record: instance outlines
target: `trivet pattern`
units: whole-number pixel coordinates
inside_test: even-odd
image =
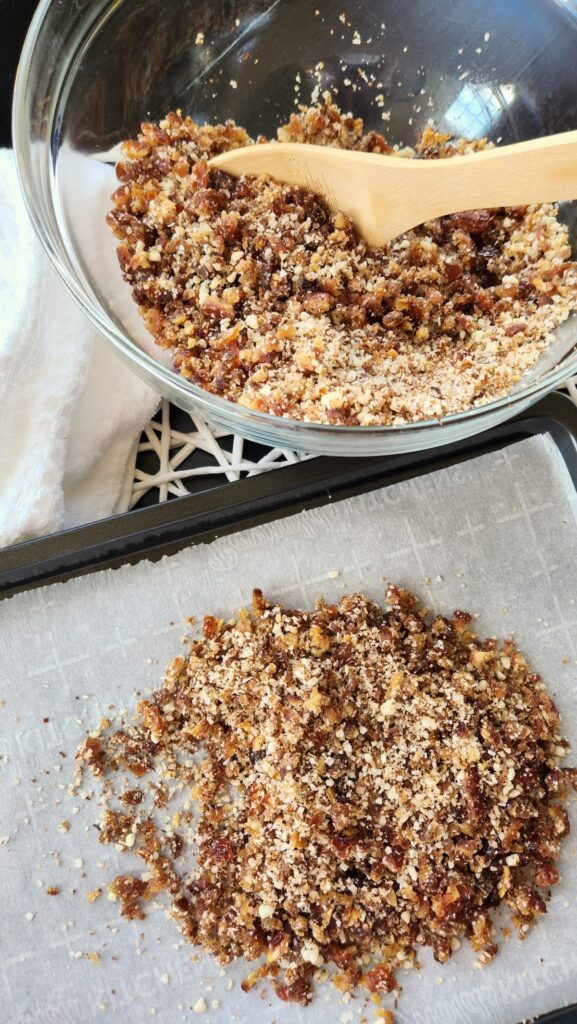
[[[145,428],[137,448],[130,508],[134,507],[155,492],[153,500],[161,502],[228,481],[229,482],[307,460],[314,456],[279,448],[269,448],[246,440],[207,423],[202,417],[189,415],[163,399],[158,413]]]
[[[279,448],[269,449],[210,425],[200,417],[190,416],[163,399],[158,413],[145,428],[137,448],[130,508],[140,504],[152,504],[229,482],[307,460],[314,456]],[[567,382],[566,389],[577,406],[577,375]]]

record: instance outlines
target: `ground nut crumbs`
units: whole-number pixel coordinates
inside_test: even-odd
[[[563,803],[577,770],[559,767],[570,746],[559,735],[559,715],[544,686],[511,641],[481,640],[470,630],[470,614],[430,618],[408,591],[389,587],[388,612],[358,593],[310,612],[271,605],[255,590],[251,614],[243,609],[231,623],[206,616],[203,636],[169,666],[162,687],[138,705],[139,719],[84,743],[77,758],[103,779],[105,803],[99,840],[126,848],[127,833],[137,836],[134,849],[147,867],[142,874],[116,877],[110,890],[127,918],[144,917],[146,901],[165,889],[185,938],[206,948],[223,963],[238,957],[261,961],[242,985],[247,990],[268,976],[281,999],[309,1003],[314,981],[329,977],[343,994],[361,985],[376,997],[399,990],[398,968],[416,965],[416,948],[428,944],[443,963],[466,937],[486,965],[498,951],[491,916],[498,904],[506,903],[522,936],[542,913],[558,876],[555,864],[570,824]],[[118,810],[127,773],[147,787],[155,807]],[[164,788],[166,824],[160,826],[156,792]],[[175,813],[170,804],[175,796],[185,797],[184,809]]]
[[[116,166],[120,184],[107,222],[120,240],[117,257],[147,326],[159,345],[173,350],[174,366],[195,385],[255,410],[309,421],[350,425],[397,424],[459,412],[507,394],[534,363],[577,301],[577,267],[572,261],[567,231],[553,205],[476,211],[439,218],[401,236],[381,250],[367,248],[343,213],[330,212],[320,198],[305,190],[251,177],[236,179],[207,167],[209,157],[252,142],[246,132],[230,121],[221,126],[200,126],[173,112],[158,124],[144,124],[137,140],[123,144],[126,160]],[[323,105],[293,114],[288,125],[278,131],[278,139],[386,153],[392,150],[383,136],[374,131],[364,134],[363,120],[342,114],[327,95]],[[427,128],[413,155],[419,158],[450,157],[488,144],[456,140]]]

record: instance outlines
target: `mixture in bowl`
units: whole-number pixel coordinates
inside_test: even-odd
[[[120,183],[108,221],[118,239],[119,263],[147,326],[159,346],[173,350],[173,364],[191,383],[250,409],[304,421],[355,426],[396,425],[461,412],[509,393],[536,361],[577,302],[577,265],[572,261],[567,232],[554,205],[478,210],[438,218],[400,236],[380,250],[367,247],[344,214],[332,211],[313,193],[264,178],[234,177],[208,167],[207,160],[224,151],[253,142],[235,123],[203,127],[173,112],[159,124],[144,124],[137,140],[123,144],[127,160],[116,167]],[[300,110],[278,133],[279,142],[313,143],[385,154],[393,150],[381,134],[364,131],[362,120],[342,114],[327,95],[322,106]],[[427,128],[412,156],[420,159],[455,157],[488,144],[454,139]]]

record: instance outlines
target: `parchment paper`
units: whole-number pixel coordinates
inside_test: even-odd
[[[98,845],[96,802],[68,795],[75,747],[110,709],[134,706],[133,691],[159,684],[164,666],[181,647],[185,616],[210,612],[226,616],[249,601],[253,585],[286,602],[310,606],[319,592],[329,599],[356,588],[382,600],[386,577],[417,590],[429,606],[447,613],[457,607],[480,613],[478,629],[486,634],[515,634],[521,647],[548,682],[563,715],[563,733],[577,745],[576,665],[577,647],[577,504],[567,468],[547,435],[440,472],[186,550],[165,560],[94,574],[0,602],[0,732],[1,740],[0,837],[1,906],[0,921],[0,1024],[81,1024],[99,1020],[139,1024],[151,1018],[166,1024],[184,1021],[295,1024],[375,1020],[374,1010],[362,996],[343,1004],[342,995],[327,987],[307,1010],[239,989],[247,965],[232,965],[224,978],[210,957],[192,962],[193,948],[184,944],[163,909],[152,910],[145,922],[132,924],[119,920],[117,906],[103,898],[89,906],[85,894],[111,880],[113,872],[139,870],[139,860]],[[400,972],[403,991],[395,1019],[408,1024],[510,1024],[577,1000],[577,845],[573,837],[565,844],[560,881],[545,916],[523,943],[511,937],[487,970],[475,970],[473,953],[464,947],[443,967],[424,952],[425,970]],[[208,1007],[203,1015],[191,1009],[202,996]],[[58,897],[45,893],[51,884],[61,888]],[[62,819],[71,822],[67,834],[58,830]],[[86,957],[98,951],[101,965]]]

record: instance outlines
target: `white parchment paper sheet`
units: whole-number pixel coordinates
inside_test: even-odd
[[[429,606],[446,613],[457,607],[480,613],[477,626],[484,634],[516,634],[520,646],[547,680],[563,714],[564,733],[577,745],[576,659],[577,651],[577,512],[574,486],[553,441],[545,435],[436,473],[221,539],[209,546],[193,547],[162,561],[98,573],[0,602],[0,733],[1,737],[0,836],[9,838],[0,847],[0,1024],[81,1024],[98,1020],[140,1024],[149,1019],[171,1024],[187,1020],[245,1024],[374,1020],[374,1011],[361,996],[344,1005],[335,990],[322,992],[307,1010],[238,989],[245,965],[226,969],[235,986],[229,991],[217,965],[207,957],[194,963],[175,926],[159,908],[140,924],[119,921],[117,907],[104,897],[89,907],[85,894],[99,884],[105,889],[115,870],[138,870],[140,861],[97,844],[96,804],[67,795],[75,747],[113,703],[117,709],[134,705],[133,690],[159,684],[164,666],[180,649],[185,617],[210,612],[226,616],[249,601],[253,585],[282,601],[309,607],[320,592],[329,600],[356,588],[382,600],[385,576],[417,590]],[[403,991],[396,1020],[413,1024],[510,1024],[577,999],[577,847],[574,837],[566,843],[561,876],[546,916],[524,942],[505,941],[495,962],[484,972],[474,969],[474,955],[464,947],[443,968],[424,953],[425,971],[401,972]],[[203,995],[208,1010],[201,1018],[191,1008]],[[91,963],[84,955],[96,950],[103,964]],[[62,818],[71,821],[67,835],[57,829]],[[57,898],[45,894],[49,885],[61,887]]]

